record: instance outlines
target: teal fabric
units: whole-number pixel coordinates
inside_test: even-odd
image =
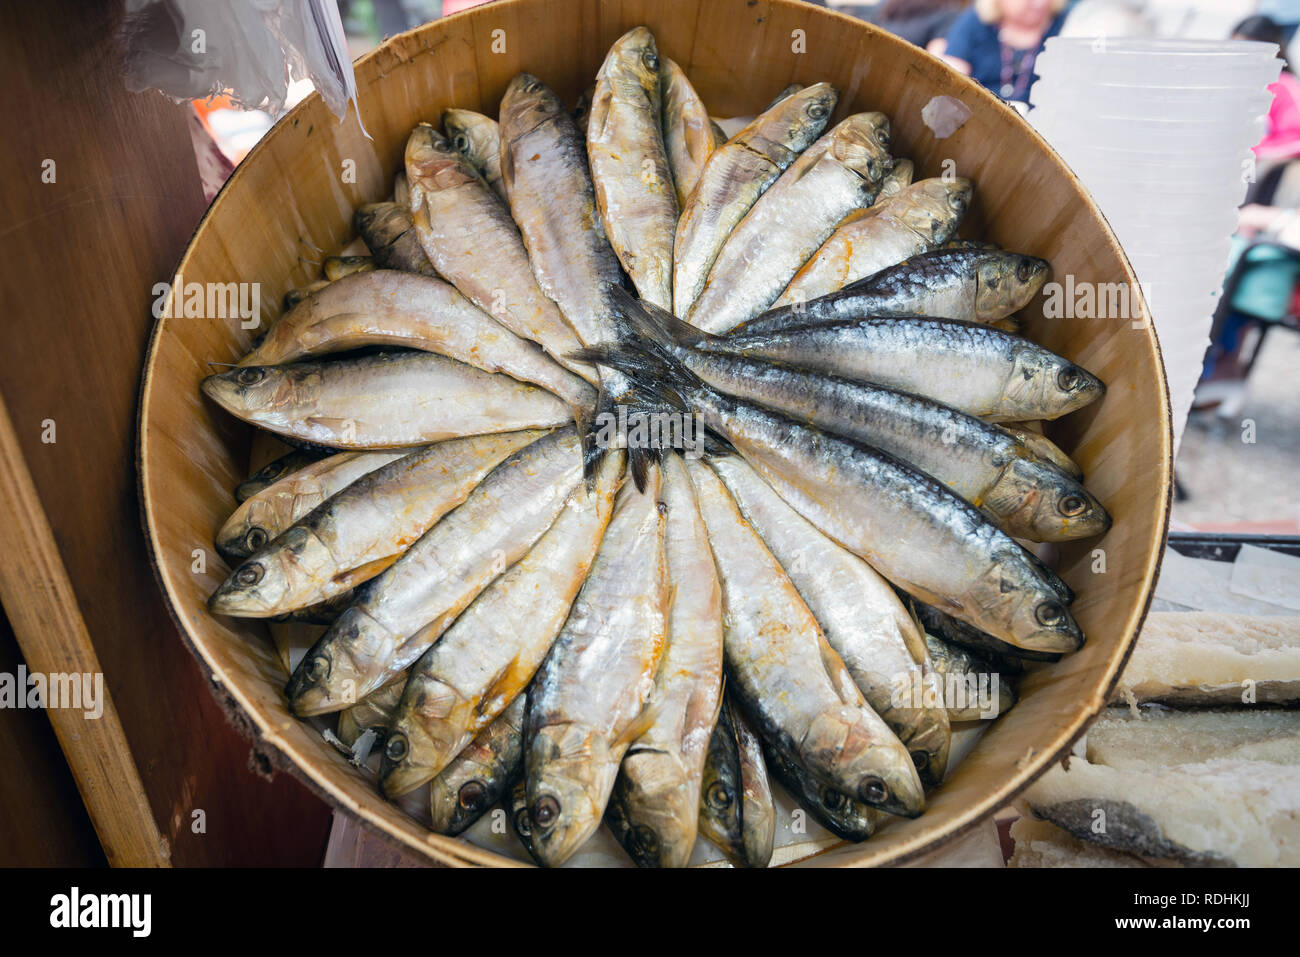
[[[1234,238],[1229,263],[1229,275],[1245,252],[1246,257],[1244,270],[1232,300],[1232,310],[1267,320],[1277,321],[1288,315],[1300,275],[1300,261],[1275,248],[1266,247],[1247,249],[1248,242],[1239,236]]]

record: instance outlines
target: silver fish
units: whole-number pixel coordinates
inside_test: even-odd
[[[926,644],[935,668],[936,680],[944,692],[941,698],[951,721],[984,720],[1000,716],[1016,703],[1016,695],[1009,676],[999,671],[996,665],[976,653],[926,633]],[[990,696],[996,695],[987,712],[980,702],[981,691]]]
[[[521,381],[533,383],[556,394],[574,408],[576,417],[588,416],[595,403],[595,390],[583,379],[560,366],[532,342],[518,336],[474,305],[451,285],[431,276],[387,270],[379,270],[346,277],[311,295],[277,320],[257,347],[239,361],[241,366],[278,365],[307,357],[377,345],[411,348],[443,355],[491,373],[503,373]]]
[[[640,716],[651,691],[665,642],[667,603],[663,539],[664,514],[658,507],[658,469],[653,469],[644,493],[629,484],[623,488],[593,565],[566,623],[530,688],[526,738],[526,773],[533,851],[546,866],[560,866],[592,835],[601,822],[621,761],[630,743],[646,728]]]
[[[462,833],[506,794],[523,772],[523,727],[527,696],[521,693],[466,747],[431,781],[430,792],[432,828],[435,832],[453,836]]]
[[[838,92],[829,84],[819,83],[785,99],[781,98],[711,154],[682,210],[676,231],[673,274],[673,311],[680,316],[686,316],[701,292],[716,259],[728,237],[763,194],[809,145],[823,133],[837,102]]]
[[[906,749],[867,704],[782,568],[744,519],[721,479],[706,466],[694,461],[689,466],[722,581],[725,609],[725,655],[730,689],[759,727],[762,735],[807,768],[820,781],[886,810],[909,816],[919,816],[924,803],[922,787]]]
[[[1031,419],[1053,419],[1088,405],[1105,394],[1105,384],[1080,366],[1022,337],[979,324],[930,318],[880,318],[829,323],[769,333],[734,333],[724,338],[698,341],[697,348],[766,359],[928,397],[963,412],[997,422]]]
[[[888,119],[880,112],[856,114],[838,124],[801,155],[761,197],[731,233],[714,262],[702,291],[685,318],[705,331],[722,332],[756,316],[769,307],[847,215],[873,204],[882,178],[890,168]]]
[[[738,456],[711,459],[710,465],[725,483],[744,516],[778,560],[824,631],[825,637],[844,662],[867,701],[908,748],[923,783],[934,786],[943,779],[949,748],[949,724],[942,711],[904,706],[894,700],[895,687],[920,685],[931,668],[921,631],[888,584],[862,560],[825,536],[790,506]]]
[[[485,115],[465,109],[450,109],[443,113],[444,132],[451,146],[461,153],[480,173],[488,184],[504,203],[510,202],[501,173],[501,153],[498,123]]]
[[[1050,262],[1035,257],[996,249],[972,248],[937,249],[924,252],[813,300],[770,309],[757,317],[747,316],[733,330],[738,333],[756,333],[873,316],[918,316],[988,323],[1000,321],[1027,305],[1043,286],[1050,275]],[[734,328],[730,325],[710,327],[710,331]]]
[[[672,308],[673,247],[679,209],[662,133],[662,103],[659,74],[659,58],[653,34],[646,27],[637,27],[620,37],[610,49],[598,73],[586,139],[597,204],[608,240],[642,298],[665,308]]]
[[[776,811],[765,759],[760,739],[740,707],[729,695],[725,707],[730,714],[732,727],[736,737],[740,776],[742,843],[745,866],[757,868],[767,867],[770,863],[774,848]]]
[[[623,463],[621,452],[605,458],[590,493],[584,483],[575,488],[558,518],[527,554],[488,587],[417,662],[393,727],[393,738],[401,740],[387,754],[380,771],[380,786],[390,797],[413,789],[435,775],[515,698],[520,696],[550,649],[587,574],[611,514],[614,496],[621,482]]]
[[[420,244],[408,206],[392,202],[382,202],[360,206],[354,214],[354,226],[370,251],[377,269],[406,271],[435,276],[436,272]]]
[[[721,700],[723,639],[721,592],[706,529],[695,502],[693,485],[680,456],[668,455],[662,463],[661,502],[666,511],[664,548],[671,601],[667,621],[668,638],[646,709],[652,719],[648,728],[631,744],[621,765],[606,817],[620,842],[640,866],[681,867],[689,861],[696,839],[703,768]]]
[[[410,447],[462,436],[558,426],[572,419],[572,409],[552,393],[502,374],[489,373],[432,353],[408,352],[324,361],[309,361],[280,366],[245,366],[202,380],[202,392],[232,415],[280,435],[333,448],[356,450]]]
[[[679,206],[683,209],[710,156],[723,141],[716,140],[713,125],[702,101],[679,64],[664,56],[661,60],[660,72],[663,95],[663,135]]]
[[[391,568],[370,582],[299,665],[286,690],[291,709],[298,716],[318,714],[349,706],[414,663],[479,593],[531,548],[555,520],[581,476],[582,465],[577,431],[571,427],[554,432],[510,456],[487,476],[461,504],[415,542]]]
[[[555,361],[595,383],[595,371],[566,358],[582,344],[554,302],[542,291],[534,277],[520,232],[508,209],[477,172],[433,127],[423,124],[414,129],[406,146],[406,168],[411,188],[412,215],[420,242],[433,266],[468,299],[519,336],[539,343]]]
[[[270,484],[244,500],[216,534],[214,542],[219,552],[229,560],[245,558],[262,548],[283,531],[329,498],[369,472],[409,454],[409,449],[392,452],[343,452],[321,459]]]
[[[297,521],[232,571],[208,602],[213,613],[249,617],[270,617],[324,602],[379,574],[445,514],[463,502],[480,480],[508,456],[540,438],[538,431],[524,431],[450,440],[432,445],[366,474]]]
[[[1045,565],[984,518],[978,510],[930,478],[861,443],[824,433],[751,403],[719,393],[652,346],[657,326],[639,303],[625,295],[620,299],[631,337],[604,360],[622,367],[643,389],[701,414],[705,425],[730,442],[785,500],[826,534],[867,561],[888,580],[923,601],[940,605],[980,628],[1017,645],[1047,651],[1073,651],[1082,645],[1083,635],[1063,604],[1071,598],[1069,590]]]
[[[845,220],[799,271],[772,307],[777,308],[793,303],[810,301],[944,243],[959,226],[971,199],[970,180],[956,178],[951,181],[936,178],[922,181],[899,191],[894,198],[875,205]]]

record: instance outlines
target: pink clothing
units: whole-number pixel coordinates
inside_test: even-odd
[[[1287,159],[1300,156],[1300,81],[1291,73],[1283,71],[1278,81],[1268,87],[1275,94],[1268,116],[1268,132],[1254,150],[1258,159]]]

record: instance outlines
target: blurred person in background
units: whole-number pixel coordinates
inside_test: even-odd
[[[957,17],[947,34],[947,46],[943,58],[954,67],[1009,102],[1027,105],[1030,88],[1034,80],[1034,63],[1046,40],[1060,32],[1067,0],[974,0],[972,8]]]
[[[1268,129],[1263,139],[1254,149],[1257,159],[1263,162],[1271,162],[1289,160],[1300,156],[1300,82],[1293,73],[1286,57],[1286,32],[1281,25],[1269,17],[1256,15],[1241,21],[1232,31],[1232,39],[1275,43],[1281,48],[1284,65],[1278,80],[1268,88],[1275,94],[1268,116]]]
[[[1300,297],[1300,185],[1300,82],[1292,72],[1285,54],[1286,29],[1269,17],[1257,15],[1242,20],[1232,31],[1232,39],[1276,43],[1282,48],[1284,65],[1278,80],[1269,87],[1275,96],[1268,116],[1265,136],[1254,149],[1258,163],[1257,176],[1239,213],[1237,233],[1233,238],[1224,291],[1216,312],[1197,395],[1196,408],[1218,407],[1219,415],[1234,417],[1244,401],[1246,380],[1267,332],[1277,326],[1297,329]]]
[[[947,33],[956,19],[970,7],[971,0],[883,0],[869,18],[873,23],[903,39],[936,55],[943,55],[947,45]]]

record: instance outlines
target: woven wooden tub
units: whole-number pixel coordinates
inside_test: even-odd
[[[200,224],[177,270],[187,282],[260,282],[263,322],[275,318],[284,292],[317,278],[321,256],[348,240],[353,207],[388,195],[411,126],[456,105],[494,114],[507,82],[520,70],[537,74],[571,102],[591,83],[610,42],[638,23],[654,30],[662,53],[680,62],[716,116],[753,114],[789,82],[831,81],[843,92],[837,116],[865,109],[884,109],[893,120],[895,152],[915,159],[919,177],[951,170],[976,182],[975,201],[963,233],[1052,260],[1056,280],[1137,285],[1113,233],[1069,169],[1010,108],[918,49],[858,21],[792,0],[677,0],[668,3],[583,0],[501,0],[391,39],[356,64],[358,95],[368,140],[351,114],[341,125],[314,94],[279,122],[235,172]],[[1126,315],[1105,319],[1044,319],[1040,304],[1026,311],[1028,335],[1098,374],[1110,387],[1105,400],[1056,424],[1049,434],[1085,468],[1089,487],[1110,509],[1115,525],[1103,540],[1072,543],[1061,550],[1060,571],[1079,596],[1073,611],[1090,640],[1082,651],[1025,679],[1020,703],[989,730],[917,820],[896,822],[866,844],[836,846],[807,860],[810,865],[847,866],[893,864],[931,849],[1002,807],[1071,745],[1105,703],[1148,607],[1161,556],[1169,509],[1171,440],[1168,400],[1155,332]],[[232,361],[257,334],[232,318],[162,318],[152,337],[140,402],[139,463],[145,527],[161,585],[186,641],[209,673],[218,695],[266,753],[330,801],[388,837],[438,862],[463,865],[511,863],[460,840],[431,834],[391,804],[311,727],[289,717],[281,691],[285,679],[261,624],[210,616],[203,603],[228,572],[211,546],[213,533],[233,508],[232,488],[247,474],[251,431],[201,398],[198,385],[214,361]],[[939,140],[923,119],[922,111],[938,94],[957,98],[973,112],[957,133]]]

